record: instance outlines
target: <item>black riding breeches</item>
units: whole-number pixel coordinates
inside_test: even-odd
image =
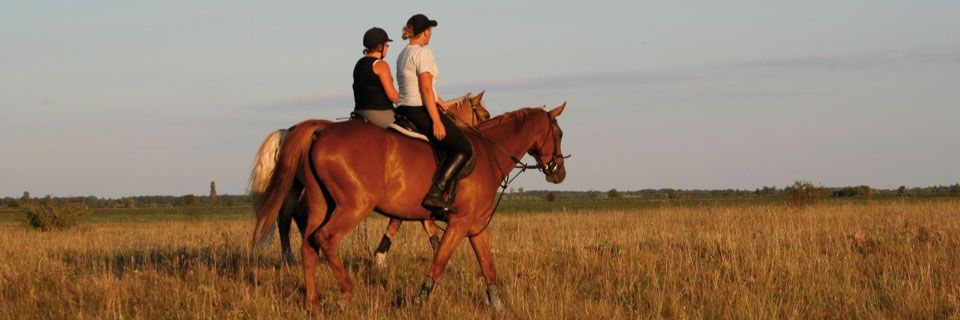
[[[450,118],[441,113],[440,118],[446,132],[446,137],[442,140],[437,140],[433,133],[433,124],[425,107],[419,107],[401,106],[395,111],[410,120],[417,128],[421,133],[427,136],[432,144],[448,154],[462,154],[468,159],[472,157],[472,149],[470,144],[461,130],[453,122]]]

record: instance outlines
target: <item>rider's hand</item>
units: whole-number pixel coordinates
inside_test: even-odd
[[[439,140],[443,140],[445,137],[446,133],[445,128],[442,123],[443,122],[437,121],[433,123],[433,133],[435,137]]]

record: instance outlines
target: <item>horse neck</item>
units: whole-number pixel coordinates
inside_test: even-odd
[[[532,147],[536,140],[540,138],[543,133],[543,129],[548,125],[545,114],[541,115],[534,111],[528,112],[524,115],[514,115],[509,118],[499,121],[494,125],[482,128],[480,131],[498,146],[491,146],[491,151],[496,159],[498,165],[503,169],[499,174],[503,180],[503,175],[508,174],[513,168],[516,163],[513,159],[520,159]]]

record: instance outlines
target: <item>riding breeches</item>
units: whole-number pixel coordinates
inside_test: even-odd
[[[424,107],[399,106],[396,111],[398,113],[410,120],[417,128],[421,133],[427,136],[432,144],[445,152],[449,154],[461,154],[468,158],[472,157],[472,149],[470,144],[461,130],[453,122],[450,118],[441,113],[439,117],[444,126],[446,133],[444,140],[437,140],[433,133],[432,120]]]

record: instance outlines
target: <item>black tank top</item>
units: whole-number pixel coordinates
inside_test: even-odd
[[[383,86],[379,78],[373,71],[373,63],[378,59],[364,56],[358,61],[353,72],[353,89],[355,104],[355,110],[383,110],[392,109],[393,105],[387,96]]]

